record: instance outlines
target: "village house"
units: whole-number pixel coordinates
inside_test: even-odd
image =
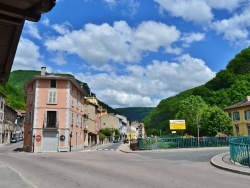
[[[88,139],[87,134],[89,133],[98,134],[97,123],[99,123],[97,111],[95,105],[89,104],[85,98],[87,94],[75,78],[50,74],[46,74],[46,68],[42,67],[40,76],[33,76],[30,80],[25,83],[26,103],[26,113],[24,133],[24,151],[42,152],[47,151],[63,151],[80,150],[84,148]],[[93,124],[96,129],[91,129]],[[90,123],[89,119],[96,123]],[[86,125],[86,120],[90,124]]]
[[[4,118],[2,132],[3,137],[2,139],[2,143],[10,143],[10,139],[15,137],[19,137],[18,133],[19,133],[16,128],[17,115],[16,111],[9,106],[10,105],[5,104],[4,111]]]
[[[100,120],[101,114],[101,107],[98,103],[98,101],[96,97],[94,96],[90,96],[92,97],[85,97],[86,102],[85,103],[85,109],[84,109],[86,113],[85,117],[85,121],[84,130],[85,136],[84,147],[89,147],[97,145],[99,145],[99,138],[101,119]]]
[[[0,93],[0,143],[4,142],[3,141],[4,136],[3,132],[3,128],[4,114],[5,99],[5,98],[4,94]]]
[[[229,116],[232,120],[233,126],[234,124],[234,128],[233,132],[234,136],[249,136],[250,134],[250,96],[247,96],[245,100],[238,103],[232,105],[228,107],[224,108],[224,111],[228,113]]]

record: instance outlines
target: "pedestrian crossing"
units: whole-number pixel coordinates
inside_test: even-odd
[[[87,149],[87,150],[83,150],[83,152],[86,151],[85,152],[98,151],[117,151],[114,149]]]

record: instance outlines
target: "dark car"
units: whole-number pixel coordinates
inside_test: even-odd
[[[129,141],[126,137],[123,142],[125,143],[129,143]]]
[[[17,141],[17,139],[15,138],[11,138],[10,143],[16,143]]]
[[[112,143],[118,143],[118,139],[116,139],[112,141],[114,142]]]
[[[23,137],[21,135],[19,138],[20,141],[23,141]]]

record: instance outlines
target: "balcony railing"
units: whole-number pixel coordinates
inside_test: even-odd
[[[59,122],[58,121],[53,124],[47,124],[47,122],[44,122],[43,124],[43,128],[46,129],[50,130],[51,128],[51,130],[58,129],[59,125]]]

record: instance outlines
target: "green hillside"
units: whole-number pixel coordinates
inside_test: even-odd
[[[131,107],[127,108],[118,108],[114,109],[116,110],[120,113],[118,114],[124,115],[124,116],[129,118],[130,121],[136,121],[141,122],[141,120],[147,116],[154,108],[150,107]]]
[[[229,62],[225,70],[222,70],[217,73],[215,78],[209,81],[205,84],[201,86],[187,90],[178,94],[175,96],[162,100],[156,108],[152,110],[150,114],[141,121],[146,125],[146,128],[149,134],[159,134],[159,130],[166,135],[171,134],[171,131],[169,127],[169,120],[178,118],[178,115],[181,115],[180,111],[183,111],[182,106],[184,100],[188,101],[191,96],[201,97],[202,99],[207,105],[209,109],[216,107],[217,105],[221,110],[226,107],[241,101],[245,100],[246,96],[250,95],[250,48],[247,48],[240,53],[236,55],[234,59]],[[197,122],[196,121],[196,117],[197,113],[193,119],[193,123]],[[186,123],[187,126],[194,126],[190,124],[188,124]],[[200,116],[205,115],[201,113]],[[188,110],[185,112],[188,113]],[[191,131],[195,132],[196,130]]]

